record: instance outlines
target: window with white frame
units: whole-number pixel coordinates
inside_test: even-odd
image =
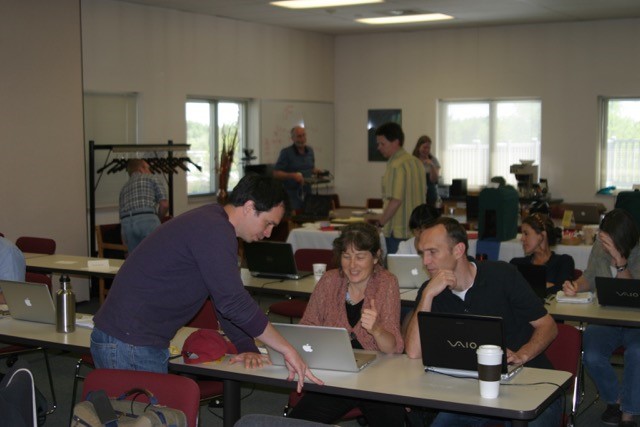
[[[614,186],[618,189],[631,189],[634,184],[640,184],[640,98],[627,98],[599,97],[602,127],[601,138],[601,168],[600,187]]]
[[[510,173],[510,166],[524,160],[534,160],[536,165],[540,165],[541,137],[541,101],[534,99],[520,100],[485,100],[463,101],[443,100],[439,101],[439,129],[436,149],[440,157],[443,182],[450,183],[452,179],[466,178],[468,187],[476,188],[487,185],[492,177],[501,176],[511,185],[516,185],[515,176]]]
[[[225,99],[190,99],[186,102],[187,144],[191,145],[188,154],[191,160],[202,168],[201,172],[192,167],[187,173],[187,191],[189,196],[215,194],[219,187],[219,170],[223,146],[228,153],[234,144],[233,156],[227,188],[228,192],[237,184],[241,177],[240,159],[245,146],[246,132],[246,117],[247,105],[245,101]]]

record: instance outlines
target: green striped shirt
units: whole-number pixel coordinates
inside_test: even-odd
[[[424,166],[420,160],[406,151],[402,147],[388,159],[386,170],[382,178],[382,197],[386,208],[390,199],[397,199],[401,201],[401,205],[392,218],[383,227],[384,236],[405,239],[412,236],[408,224],[410,215],[414,208],[426,202],[426,180]]]

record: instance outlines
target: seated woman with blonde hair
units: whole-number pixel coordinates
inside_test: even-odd
[[[340,235],[333,243],[333,251],[339,268],[327,271],[316,285],[300,324],[346,328],[351,337],[351,344],[354,349],[376,350],[386,353],[402,353],[403,341],[400,329],[400,298],[397,278],[382,267],[379,231],[371,224],[359,223],[345,226]],[[295,418],[325,423],[334,423],[343,415],[354,407],[360,407],[370,427],[404,426],[404,406],[368,400],[335,396],[307,391],[288,416]]]

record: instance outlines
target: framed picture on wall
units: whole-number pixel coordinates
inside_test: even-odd
[[[368,112],[367,128],[368,132],[368,161],[373,161],[384,162],[386,160],[377,149],[375,130],[378,126],[388,122],[394,122],[402,126],[402,113],[401,109],[370,109]]]

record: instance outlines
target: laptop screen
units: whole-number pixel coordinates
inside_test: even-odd
[[[48,286],[44,284],[8,281],[0,281],[0,288],[3,292],[5,298],[12,318],[19,320],[26,320],[40,323],[55,324],[56,322],[55,307]]]
[[[503,373],[507,373],[506,348],[504,340],[502,318],[497,317],[462,314],[418,312],[418,322],[421,344],[423,363],[426,368],[443,368],[464,371],[477,371],[477,359],[476,350],[481,345],[490,344],[500,346],[503,350]]]
[[[598,301],[600,305],[605,305],[623,307],[640,308],[640,280],[636,279],[624,279],[605,277],[597,277],[595,278]]]
[[[268,277],[281,278],[297,279],[311,274],[311,272],[301,272],[297,269],[291,244],[282,242],[266,241],[258,241],[256,242],[248,243],[244,245],[244,254],[247,262],[247,266],[252,275]]]
[[[396,276],[400,288],[419,288],[429,277],[423,265],[422,259],[419,255],[403,254],[387,254],[387,267],[389,271]]]

